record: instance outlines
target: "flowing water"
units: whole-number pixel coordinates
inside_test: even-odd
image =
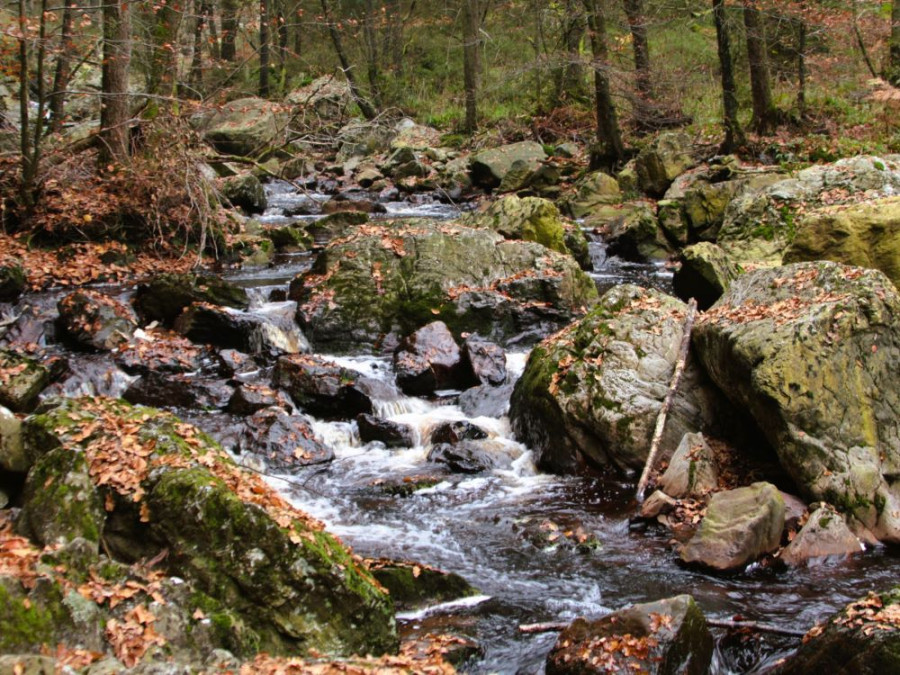
[[[556,633],[526,634],[519,631],[520,624],[568,621],[577,616],[597,617],[623,605],[690,592],[709,618],[745,617],[803,631],[852,599],[893,584],[900,573],[900,561],[891,551],[876,549],[850,560],[826,562],[806,568],[779,572],[757,567],[729,576],[707,574],[681,566],[665,530],[634,528],[633,481],[614,475],[553,476],[537,472],[528,449],[512,439],[507,417],[468,419],[492,435],[510,461],[502,468],[474,475],[451,474],[427,461],[429,431],[442,422],[467,419],[450,391],[431,401],[396,394],[376,403],[377,415],[414,427],[416,447],[391,451],[376,443],[362,445],[354,422],[315,421],[315,432],[335,449],[336,459],[329,465],[305,468],[289,475],[270,476],[271,482],[298,506],[316,516],[363,556],[411,560],[458,573],[479,589],[478,596],[398,616],[403,633],[449,632],[470,636],[481,646],[482,654],[461,667],[471,673],[540,673]],[[718,631],[714,673],[756,672],[795,646],[791,639],[756,635],[733,638]],[[283,291],[292,277],[312,264],[310,254],[279,257],[276,267],[238,272],[231,278],[251,290],[253,313],[283,317],[291,304],[268,302],[273,291]],[[105,356],[70,355],[70,377],[53,388],[59,394],[99,393],[118,397],[131,381]],[[597,266],[594,276],[600,288],[627,280],[665,287],[670,279],[664,268],[606,260],[602,241],[591,244]],[[180,414],[228,444],[242,421],[220,411],[178,410]],[[58,293],[29,299],[30,314],[16,329],[20,337],[41,333],[52,315]],[[367,375],[391,381],[393,377],[390,361],[376,356],[334,359]],[[385,487],[418,480],[430,476],[429,487],[402,496]],[[556,533],[577,531],[597,545],[578,548]],[[521,374],[528,354],[508,354],[511,378]],[[276,208],[315,196],[284,193],[276,194]],[[428,204],[424,210],[430,216],[445,206]],[[266,381],[267,368],[247,376]],[[272,211],[263,218],[274,223],[280,214]],[[421,216],[416,207],[407,205],[401,208]]]

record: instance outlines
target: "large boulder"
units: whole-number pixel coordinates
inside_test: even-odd
[[[388,351],[397,345],[399,338],[439,318],[457,336],[466,331],[499,342],[532,341],[568,323],[596,298],[596,287],[571,258],[534,243],[505,241],[500,234],[448,224],[398,222],[361,227],[353,234],[328,246],[318,257],[312,270],[291,282],[290,298],[298,301],[297,318],[316,350],[339,352],[379,349]]]
[[[580,457],[595,465],[613,465],[623,470],[640,470],[646,460],[654,427],[677,362],[687,309],[683,303],[661,292],[624,284],[607,292],[586,317],[535,347],[511,398],[510,420],[517,438],[533,449],[540,467],[562,473],[574,469]],[[675,450],[685,433],[708,429],[717,415],[719,396],[694,361],[689,360],[667,421],[661,447],[665,455]]]
[[[97,291],[79,290],[64,297],[58,302],[59,324],[64,334],[82,347],[104,351],[112,350],[130,341],[137,327],[137,320],[130,306],[110,296]]]
[[[355,102],[348,82],[342,78],[338,78],[333,75],[323,75],[304,86],[294,90],[287,95],[286,102],[299,108],[301,113],[301,120],[311,127],[324,121],[344,119]]]
[[[403,392],[412,396],[425,396],[433,394],[437,389],[452,389],[463,388],[476,383],[470,369],[465,368],[460,349],[444,322],[436,321],[425,326],[406,337],[395,351],[393,361],[398,385]]]
[[[900,586],[880,593],[870,593],[867,597],[853,602],[810,631],[796,652],[779,663],[769,672],[773,675],[820,675],[825,672],[831,675],[878,675],[900,671]]]
[[[371,413],[373,409],[371,394],[376,383],[357,372],[340,366],[322,357],[315,355],[291,355],[278,358],[273,374],[273,385],[284,389],[298,406],[310,414],[322,417],[335,418],[351,418],[362,413]]]
[[[24,291],[26,286],[27,281],[25,272],[18,260],[8,260],[0,264],[0,302],[16,302]]]
[[[660,478],[658,485],[667,495],[674,498],[701,497],[718,487],[718,472],[714,453],[701,433],[685,435],[672,457],[666,470]]]
[[[824,504],[811,512],[807,521],[788,545],[779,555],[779,559],[789,565],[800,565],[817,558],[830,557],[843,557],[862,553],[864,548],[860,541],[850,530],[843,516],[830,506]]]
[[[795,238],[801,216],[824,206],[830,207],[894,195],[900,190],[900,163],[876,157],[862,156],[840,160],[832,164],[811,167],[799,172],[795,177],[783,180],[757,191],[747,193],[732,200],[728,205],[717,242],[736,262],[743,262],[781,264],[785,251]]]
[[[536,170],[546,158],[546,154],[542,145],[533,141],[524,141],[490,149],[484,150],[476,154],[471,158],[470,169],[472,181],[475,185],[489,189],[500,188],[507,175],[514,166],[527,168],[531,171]],[[517,188],[507,185],[508,189],[512,190]]]
[[[691,596],[682,595],[649,603],[637,604],[592,621],[578,618],[561,633],[547,658],[546,675],[586,675],[594,673],[643,672],[664,675],[702,675],[708,672],[713,654],[714,643],[704,615]]]
[[[780,492],[772,483],[759,482],[748,486],[715,494],[707,507],[707,511],[698,530],[682,550],[681,557],[685,562],[698,564],[720,571],[740,569],[757,559],[761,555],[775,551],[780,543],[785,521],[785,504]]]
[[[281,144],[283,133],[283,125],[279,118],[281,114],[280,105],[258,98],[250,97],[229,102],[216,111],[207,123],[204,133],[205,140],[222,153],[244,156],[259,156]]]
[[[248,418],[239,446],[242,452],[255,454],[263,457],[268,466],[280,471],[289,471],[307,466],[327,463],[334,459],[334,451],[315,435],[309,419],[299,414],[291,414],[278,405],[259,410]]]
[[[659,135],[649,147],[641,151],[635,160],[634,169],[637,175],[638,185],[641,190],[651,196],[658,197],[663,195],[677,177],[698,163],[693,154],[693,141],[687,134],[676,132],[667,132]]]
[[[607,250],[608,255],[615,255],[628,260],[642,261],[666,259],[671,248],[660,228],[653,204],[645,200],[613,205],[598,206],[584,219],[584,226],[601,235],[608,245]]]
[[[727,255],[719,246],[706,242],[702,242],[683,249],[679,257],[680,267],[674,274],[673,283],[675,294],[685,301],[695,298],[700,309],[705,311],[716,302],[732,282],[742,271],[740,267],[729,259]]]
[[[574,186],[575,193],[566,201],[566,211],[574,218],[583,218],[590,215],[599,207],[619,204],[622,200],[622,194],[618,183],[615,178],[605,173],[597,171],[580,178]]]
[[[242,176],[235,177],[225,180],[221,189],[222,195],[232,206],[243,209],[247,214],[260,214],[266,210],[268,202],[264,187],[258,178],[249,173]]]
[[[776,452],[783,467],[809,500],[829,502],[867,527],[880,539],[900,542],[900,488],[892,478],[900,469],[900,398],[896,367],[900,354],[900,295],[883,273],[821,261],[760,270],[740,276],[717,303],[699,319],[693,334],[694,347],[711,378],[739,408],[747,410]]]
[[[203,303],[195,303],[181,313],[174,324],[174,329],[196,343],[215,345],[222,348],[234,349],[247,353],[282,355],[309,352],[309,344],[294,320],[292,306],[280,314],[271,310],[267,313],[242,311]]]
[[[28,412],[33,409],[40,394],[50,382],[51,372],[45,365],[34,359],[20,355],[12,351],[0,350],[0,405],[4,406],[15,412]]]
[[[213,275],[164,273],[156,276],[138,287],[134,302],[138,311],[146,321],[157,321],[169,325],[173,322],[185,308],[195,302],[206,303],[241,309],[249,308],[249,300],[246,290]]]
[[[199,430],[166,413],[104,398],[69,399],[26,421],[26,448],[42,472],[32,479],[41,481],[36,498],[51,484],[60,496],[73,465],[86,483],[82,489],[93,496],[95,506],[89,509],[81,499],[56,499],[53,510],[44,510],[43,517],[59,525],[62,535],[44,529],[54,541],[74,540],[71,534],[92,532],[70,524],[84,522],[83,513],[103,531],[105,551],[128,560],[151,558],[165,562],[165,575],[183,578],[213,601],[204,610],[221,607],[240,617],[247,631],[254,633],[253,649],[278,654],[302,655],[313,651],[336,654],[382,653],[396,649],[397,643],[391,600],[339,541],[322,530],[321,525],[293,508],[258,476],[239,469],[224,451]]]
[[[807,261],[828,260],[856,266],[878,269],[885,273],[896,286],[900,287],[900,197],[882,199],[836,207],[830,206],[822,207],[806,214],[798,219],[796,235],[784,255],[784,263]]]

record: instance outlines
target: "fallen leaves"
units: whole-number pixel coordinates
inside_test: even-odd
[[[157,618],[143,605],[138,605],[125,614],[123,621],[113,618],[108,621],[105,633],[107,640],[113,648],[116,657],[127,667],[134,667],[151,646],[162,646],[167,643],[154,629],[153,624]]]

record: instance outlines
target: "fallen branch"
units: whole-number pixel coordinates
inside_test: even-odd
[[[791,629],[781,627],[771,624],[753,621],[741,621],[721,620],[707,619],[708,625],[715,628],[738,629],[747,629],[753,631],[770,633],[785,636],[802,638],[807,632]]]
[[[569,623],[557,622],[544,622],[546,623],[523,624],[518,627],[519,633],[529,634],[533,634],[551,632],[558,632],[563,630],[568,627]]]
[[[648,483],[650,474],[656,460],[664,429],[667,415],[671,407],[684,370],[689,350],[691,334],[697,306],[696,300],[692,297],[688,305],[688,311],[683,330],[683,334],[678,357],[669,388],[657,418],[655,429],[646,463],[637,486],[636,499],[641,502]]]

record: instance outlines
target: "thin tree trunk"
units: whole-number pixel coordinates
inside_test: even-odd
[[[798,89],[796,103],[798,111],[798,115],[801,120],[806,116],[806,52],[807,28],[806,20],[798,19],[798,46],[797,61]]]
[[[646,26],[646,18],[643,5],[643,0],[624,0],[624,6],[632,39],[633,55],[635,67],[636,88],[642,99],[649,102],[653,97],[649,44]]]
[[[126,1],[118,2],[113,1],[103,4],[103,53],[101,81],[102,85],[102,103],[101,107],[99,164],[102,169],[112,162],[124,163],[128,161],[130,145],[128,124],[130,116],[128,93],[128,76],[131,54],[131,36],[130,3]]]
[[[270,94],[269,79],[269,61],[270,51],[269,30],[270,8],[270,0],[260,0],[259,5],[260,26],[259,33],[259,97],[266,98]]]
[[[772,98],[765,31],[757,0],[743,0],[743,15],[746,33],[748,61],[751,85],[753,115],[751,126],[758,133],[770,133],[777,125],[777,112]]]
[[[202,86],[202,57],[203,31],[204,25],[208,17],[205,13],[205,4],[200,0],[196,0],[196,14],[194,27],[193,44],[193,52],[189,78],[190,85],[192,90],[190,94],[191,98],[199,98],[199,93]]]
[[[236,37],[237,37],[239,5],[237,0],[222,0],[221,9],[221,59],[227,62],[234,62],[236,58]]]
[[[213,5],[210,0],[201,0],[200,4],[202,17],[203,15],[204,24],[209,34],[209,43],[210,55],[212,59],[217,60],[220,58],[220,50],[219,39],[217,30],[215,13]]]
[[[363,25],[363,33],[365,45],[367,72],[367,77],[372,98],[377,106],[381,105],[378,62],[379,57],[375,23],[377,19],[377,11],[372,0],[365,0],[365,17]]]
[[[59,54],[57,59],[52,93],[50,99],[51,131],[55,132],[61,129],[65,115],[66,90],[68,87],[71,74],[71,61],[74,54],[74,46],[72,30],[76,0],[65,0],[61,22],[61,32]]]
[[[582,89],[583,78],[584,74],[580,58],[580,47],[586,29],[584,12],[580,9],[578,0],[567,0],[565,7],[565,16],[563,20],[563,34],[562,38],[565,62],[562,66],[555,69],[554,76],[556,83],[554,104],[559,105],[569,100],[580,98],[584,93]]]
[[[463,0],[462,26],[463,30],[463,66],[465,105],[465,115],[464,128],[467,133],[474,133],[478,127],[478,113],[477,108],[480,64],[479,41],[480,17],[479,4],[478,0]]]
[[[299,58],[303,52],[304,43],[303,38],[304,26],[302,25],[303,11],[301,7],[301,3],[297,1],[291,13],[293,36],[293,52],[294,58]]]
[[[366,119],[371,121],[378,115],[370,102],[361,94],[341,39],[340,32],[332,16],[328,0],[321,0],[321,5],[333,44],[354,99]]]
[[[891,27],[889,39],[889,52],[887,78],[889,82],[895,86],[900,86],[900,0],[895,0],[892,2],[891,15]]]
[[[877,78],[878,75],[869,55],[861,32],[859,27],[858,14],[858,5],[857,0],[853,0],[853,24],[854,32],[859,49],[869,71],[873,78]]]
[[[175,90],[177,67],[177,51],[178,35],[182,13],[175,4],[166,2],[159,4],[155,11],[148,92],[155,95],[172,96]],[[126,0],[117,0],[121,2]]]
[[[586,13],[594,64],[595,104],[597,120],[597,132],[598,142],[605,147],[605,154],[617,164],[625,159],[625,150],[618,122],[616,110],[612,99],[607,71],[608,63],[608,53],[605,17],[598,0],[582,0]]]
[[[721,149],[722,153],[731,153],[738,147],[744,145],[745,140],[738,118],[739,111],[733,64],[731,56],[729,33],[726,20],[724,0],[712,0],[712,6],[717,38],[717,44],[721,78],[723,100],[725,136]]]

